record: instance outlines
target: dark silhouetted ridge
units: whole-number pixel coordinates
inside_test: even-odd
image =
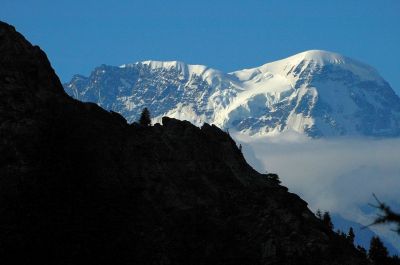
[[[163,125],[145,126],[127,123],[119,114],[107,112],[94,104],[84,104],[67,96],[45,55],[37,46],[33,46],[9,25],[0,22],[0,259],[3,264],[93,264],[315,264],[363,264],[363,257],[346,241],[341,239],[316,219],[303,200],[251,168],[230,136],[216,127],[206,124],[200,129],[187,122],[164,118]]]

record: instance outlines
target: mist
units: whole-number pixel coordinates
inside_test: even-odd
[[[314,140],[293,134],[286,134],[282,136],[270,138],[262,137],[251,137],[240,134],[234,132],[233,137],[243,145],[243,151],[246,158],[253,167],[260,172],[271,172],[278,173],[283,185],[288,187],[290,191],[299,195],[308,203],[311,210],[319,209],[339,214],[345,218],[366,225],[371,224],[377,214],[377,210],[367,204],[377,204],[372,195],[375,194],[382,201],[389,204],[395,210],[399,211],[400,195],[400,139],[370,139],[370,138]],[[400,250],[400,237],[387,226],[374,226],[370,228],[378,234],[384,237]]]

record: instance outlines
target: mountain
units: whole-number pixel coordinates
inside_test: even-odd
[[[67,95],[42,50],[28,42],[8,24],[0,22],[0,239],[0,258],[3,264],[330,264],[368,264],[367,260],[350,244],[328,228],[308,208],[305,202],[272,179],[255,171],[246,163],[241,152],[229,135],[216,127],[205,124],[199,129],[188,122],[167,118],[163,118],[163,125],[158,124],[150,127],[127,123],[121,115],[104,110],[95,104],[76,101]]]
[[[167,116],[189,121],[199,126],[205,122],[214,124],[223,129],[233,129],[249,135],[272,135],[293,131],[312,137],[363,136],[387,137],[400,135],[400,99],[386,81],[372,67],[335,53],[317,50],[311,50],[255,68],[226,73],[200,65],[191,65],[174,61],[169,62],[147,61],[123,65],[119,67],[102,65],[94,70],[88,78],[77,74],[69,83],[64,84],[65,91],[76,99],[86,102],[93,102],[106,109],[120,113],[130,122],[137,120],[138,114],[145,107],[149,108],[157,123],[162,117]]]

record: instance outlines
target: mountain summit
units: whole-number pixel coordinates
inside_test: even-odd
[[[102,65],[94,70],[89,77],[75,75],[69,83],[64,85],[66,92],[78,100],[96,103],[106,109],[121,113],[130,122],[136,120],[141,109],[148,107],[158,122],[163,115],[189,121],[199,126],[205,122],[214,124],[222,128],[230,128],[247,134],[274,135],[288,131],[292,131],[314,137],[359,136],[400,136],[400,100],[386,81],[370,66],[336,53],[318,50],[311,50],[255,68],[226,73],[200,65],[190,65],[180,62],[170,62],[148,61],[125,65],[118,67]]]

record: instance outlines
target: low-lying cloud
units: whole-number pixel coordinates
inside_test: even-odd
[[[260,172],[275,172],[279,174],[283,185],[287,186],[289,190],[298,194],[307,202],[312,210],[321,209],[337,213],[350,220],[366,225],[370,224],[375,216],[376,212],[368,203],[374,203],[373,192],[381,200],[388,203],[398,210],[400,199],[400,139],[351,139],[313,140],[294,135],[286,135],[275,138],[262,138],[244,136],[239,134],[233,134],[234,138],[244,146],[244,153],[249,163]],[[400,237],[386,227],[377,226],[372,228],[376,232],[386,237],[395,246],[400,246]]]

